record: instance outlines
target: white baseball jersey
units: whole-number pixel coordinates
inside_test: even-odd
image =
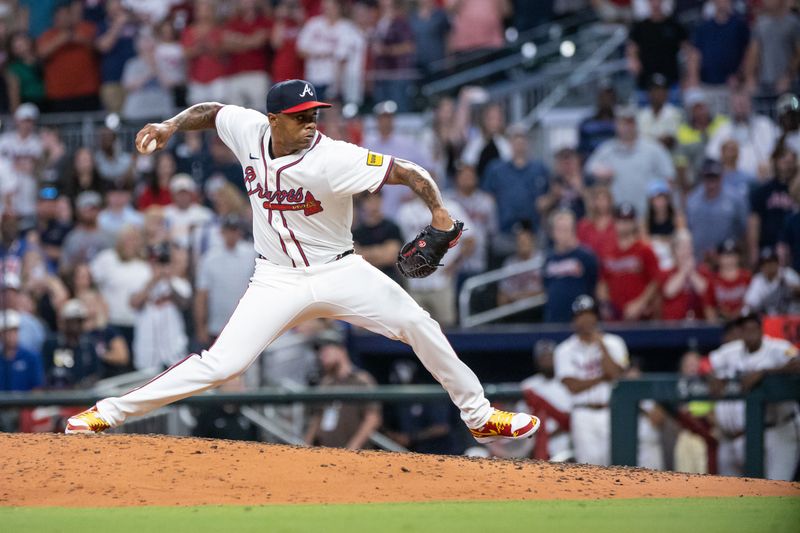
[[[714,375],[721,379],[735,379],[746,373],[755,371],[776,369],[785,366],[791,358],[798,355],[798,349],[786,340],[764,336],[760,348],[752,353],[748,352],[742,340],[733,341],[725,344],[709,354],[710,361]],[[745,401],[724,401],[715,403],[715,415],[718,423],[722,429],[729,433],[734,433],[743,430],[745,425]],[[796,402],[784,402],[776,404],[768,405],[765,420],[768,425],[787,421],[795,410]]]
[[[274,159],[269,156],[270,128],[267,117],[257,111],[227,104],[218,111],[215,128],[223,142],[233,151],[243,168],[245,184],[253,211],[253,231],[256,251],[269,261],[277,265],[296,267],[320,265],[331,261],[338,255],[353,248],[351,225],[353,217],[353,196],[364,191],[377,192],[389,176],[394,159],[342,141],[335,141],[317,132],[309,148],[296,153]]]
[[[587,344],[581,341],[577,334],[574,334],[557,346],[554,353],[555,373],[557,378],[561,380],[568,377],[584,380],[597,378],[603,375],[602,364],[602,353],[597,343]],[[612,383],[605,381],[572,396],[573,407],[592,404],[608,404],[611,396]],[[622,338],[613,334],[603,333],[603,342],[611,358],[621,367],[626,368],[629,364],[629,358],[627,348]]]

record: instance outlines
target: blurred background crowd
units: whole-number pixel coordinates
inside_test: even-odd
[[[786,0],[320,0],[0,0],[0,115],[4,116],[0,138],[0,302],[4,338],[0,390],[88,388],[98,380],[133,371],[163,368],[214,341],[247,285],[254,264],[249,207],[238,162],[213,132],[186,132],[162,151],[147,157],[134,151],[131,134],[146,121],[161,120],[190,104],[211,100],[263,110],[270,84],[292,78],[308,79],[334,108],[321,113],[319,127],[326,135],[420,163],[436,177],[452,215],[470,228],[435,276],[403,281],[393,265],[398,251],[428,220],[426,208],[402,187],[386,186],[380,194],[358,198],[353,232],[357,252],[400,283],[445,327],[454,327],[469,313],[509,308],[498,320],[508,323],[571,323],[575,298],[591,294],[602,321],[709,321],[731,329],[742,314],[784,317],[800,313],[800,91],[800,20],[795,2]],[[490,76],[481,83],[458,83],[431,96],[430,86],[513,54],[534,61],[538,47],[522,37],[545,34],[555,42],[563,37],[552,29],[583,16],[577,29],[626,34],[616,52],[625,69],[598,80],[570,127],[549,128],[519,118],[484,85],[514,82]],[[334,324],[314,321],[286,334],[241,385],[322,383],[370,386],[376,379],[353,367]],[[355,407],[335,415],[351,421],[336,441],[319,437],[333,420],[329,410],[312,415],[306,440],[359,448],[377,427],[418,451],[460,451],[449,436],[452,413],[444,406],[419,405],[381,416],[379,405]],[[249,434],[234,411],[222,409],[195,422],[207,435],[226,427],[226,435]],[[378,381],[409,384],[422,379],[412,361],[399,361]],[[501,267],[509,274],[483,285],[460,307],[457,298],[467,280]],[[680,370],[712,372],[707,359],[690,350]],[[562,40],[556,56],[566,66],[575,54],[575,41]],[[535,364],[552,382],[552,363]]]

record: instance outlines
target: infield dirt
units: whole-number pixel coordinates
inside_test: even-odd
[[[658,472],[629,468],[609,468],[528,461],[493,460],[370,451],[358,452],[325,448],[304,448],[256,443],[158,436],[110,435],[0,434],[0,506],[37,506],[92,507],[161,505],[166,506],[290,503],[348,503],[489,500],[581,499],[691,497],[786,496],[800,497],[800,484],[794,483]]]

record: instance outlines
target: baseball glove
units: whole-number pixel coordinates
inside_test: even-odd
[[[421,278],[429,276],[441,266],[440,262],[448,250],[456,245],[463,231],[463,222],[456,220],[453,228],[447,231],[439,230],[429,225],[424,228],[411,242],[405,244],[398,254],[397,267],[404,276],[410,278]]]

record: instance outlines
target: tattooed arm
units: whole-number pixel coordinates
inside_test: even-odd
[[[211,129],[215,127],[215,119],[218,112],[224,105],[214,102],[206,102],[191,106],[177,115],[161,123],[151,123],[144,126],[137,134],[135,143],[137,148],[140,152],[145,153],[145,148],[152,138],[157,140],[156,150],[163,148],[174,133],[180,131]]]
[[[386,184],[402,184],[407,186],[425,203],[432,213],[432,227],[446,231],[453,227],[453,222],[447,210],[444,206],[439,188],[429,173],[423,168],[416,164],[406,160],[395,158],[394,163]]]

